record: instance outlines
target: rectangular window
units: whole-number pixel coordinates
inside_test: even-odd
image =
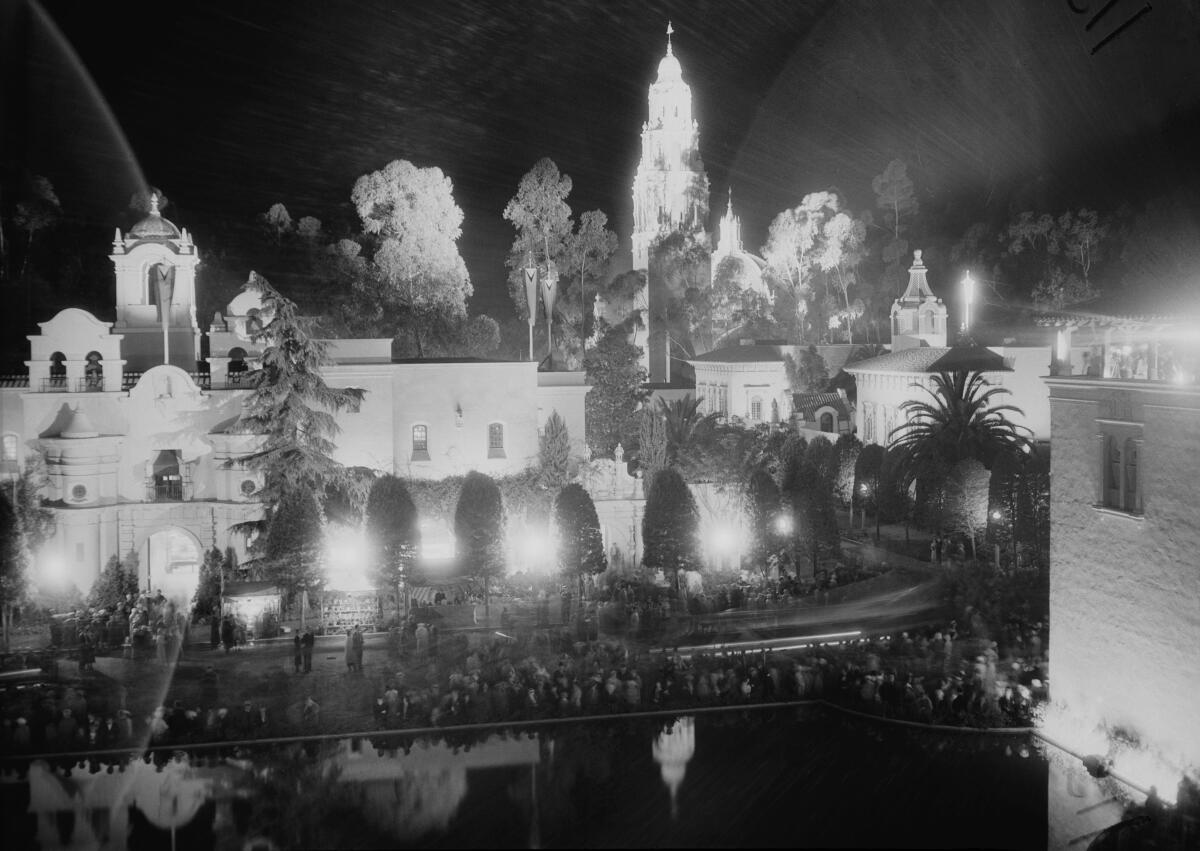
[[[14,434],[4,434],[2,440],[2,455],[0,455],[0,460],[7,461],[14,461],[18,460],[18,437]]]
[[[1126,437],[1121,435],[1105,434],[1103,438],[1102,473],[1102,507],[1134,515],[1142,514],[1139,474],[1140,441],[1135,437]]]
[[[491,423],[488,428],[488,458],[501,458],[505,457],[504,446],[504,428],[502,424],[498,423]]]
[[[754,421],[760,421],[762,418],[762,400],[757,397],[752,399],[750,406],[750,419]]]

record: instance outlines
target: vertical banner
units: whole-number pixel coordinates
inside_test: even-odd
[[[529,330],[529,360],[533,361],[533,330],[536,320],[538,292],[537,279],[537,268],[533,263],[532,256],[528,256],[524,272],[524,280],[528,310],[527,319]]]
[[[538,294],[537,267],[531,264],[524,268],[524,281],[527,300],[528,314],[527,321],[532,327],[536,322]]]
[[[173,297],[174,281],[174,267],[160,262],[153,267],[154,284],[157,288],[159,307],[159,312],[163,336],[163,364],[169,364],[169,339],[170,309]]]
[[[546,312],[548,344],[548,356],[552,361],[553,349],[552,329],[553,323],[553,313],[557,295],[558,272],[554,261],[548,261],[547,270],[541,285],[543,304]]]

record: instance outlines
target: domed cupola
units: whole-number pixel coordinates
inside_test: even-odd
[[[150,212],[123,237],[117,229],[111,256],[116,276],[116,320],[114,331],[124,337],[122,349],[127,371],[144,372],[158,364],[169,363],[189,372],[195,371],[200,352],[200,331],[196,319],[195,275],[200,256],[186,228],[181,229],[161,215],[159,195],[151,193]]]
[[[158,208],[159,202],[157,193],[151,193],[150,198],[150,212],[129,231],[129,237],[135,240],[158,239],[181,239],[181,232],[172,222],[162,216]]]
[[[661,83],[669,82],[682,81],[682,69],[678,59],[674,56],[670,36],[675,32],[669,22],[667,32],[668,36],[667,53],[660,62],[658,68],[657,81]]]

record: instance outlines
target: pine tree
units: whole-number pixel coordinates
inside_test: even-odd
[[[466,572],[480,581],[484,589],[485,613],[490,616],[490,587],[493,578],[502,574],[504,563],[503,553],[504,537],[504,511],[501,493],[495,481],[485,474],[471,470],[464,479],[454,516],[454,530],[460,564],[465,566]]]
[[[876,539],[879,540],[879,532],[881,508],[884,503],[884,496],[881,492],[882,484],[882,470],[885,457],[885,450],[881,445],[873,443],[863,447],[856,460],[855,467],[852,509],[856,506],[865,513],[868,509],[875,515]]]
[[[332,458],[335,448],[332,438],[340,431],[334,415],[342,411],[357,411],[365,391],[355,388],[330,389],[321,375],[321,367],[330,363],[326,344],[310,335],[309,322],[300,316],[295,304],[282,296],[262,277],[252,272],[246,287],[261,294],[263,315],[271,318],[254,339],[266,342],[261,368],[248,375],[251,391],[245,399],[238,427],[243,431],[263,436],[259,448],[241,460],[251,469],[263,471],[264,485],[256,495],[265,505],[264,519],[238,525],[243,532],[265,531],[265,540],[255,546],[266,557],[261,571],[289,591],[317,584],[317,551],[323,516],[317,497],[335,489],[355,492],[347,470]]]
[[[547,420],[540,438],[539,457],[540,474],[542,485],[554,493],[562,488],[571,479],[571,447],[567,424],[555,410]]]
[[[578,582],[580,599],[583,599],[584,575],[602,573],[607,569],[608,564],[598,517],[593,501],[585,489],[577,483],[567,484],[559,493],[554,504],[555,523],[558,533],[558,553],[559,569],[564,575],[576,578]]]
[[[219,613],[225,577],[229,564],[227,556],[215,547],[206,552],[201,566],[199,581],[193,600],[193,616],[198,617],[211,617]]]
[[[89,593],[87,604],[90,608],[113,610],[117,604],[125,601],[128,595],[137,596],[139,592],[138,557],[136,553],[131,551],[123,561],[116,554],[112,555]]]
[[[665,468],[655,475],[647,497],[643,522],[644,564],[651,569],[662,569],[667,576],[671,577],[678,592],[679,572],[698,569],[701,563],[699,551],[699,514],[694,498],[680,474],[671,468]]]

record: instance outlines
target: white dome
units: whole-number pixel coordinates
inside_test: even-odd
[[[682,70],[679,62],[673,53],[668,53],[660,62],[658,69],[658,82],[673,81],[682,81]]]

